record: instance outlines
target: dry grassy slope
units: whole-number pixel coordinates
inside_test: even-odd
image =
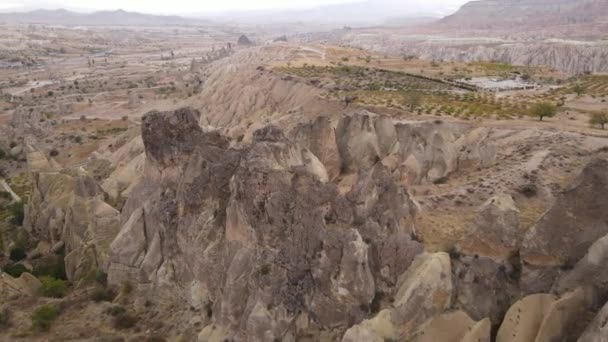
[[[494,127],[490,140],[496,144],[498,153],[496,163],[490,167],[453,173],[446,184],[415,187],[411,189],[422,208],[417,228],[428,250],[448,250],[471,229],[479,207],[484,202],[493,196],[504,193],[513,196],[520,213],[519,218],[522,235],[535,224],[552,205],[557,194],[567,188],[591,158],[608,147],[608,139],[550,129],[524,128],[513,125],[509,127]],[[532,184],[537,192],[527,197],[524,190]]]

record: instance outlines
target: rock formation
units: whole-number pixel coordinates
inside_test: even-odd
[[[496,339],[497,342],[553,341],[562,340],[571,333],[578,320],[589,304],[587,295],[585,291],[579,288],[573,292],[566,294],[560,298],[545,294],[537,294],[529,296],[517,302],[509,309],[499,330]]]
[[[250,46],[255,44],[245,35],[241,35],[238,40],[237,43],[239,46]]]
[[[198,113],[188,108],[174,112],[151,112],[143,118],[142,136],[146,148],[145,193],[138,196],[135,190],[124,207],[133,208],[110,250],[109,280],[113,283],[130,281],[142,289],[174,297],[180,298],[197,308],[209,307],[213,314],[206,323],[226,332],[225,338],[247,336],[253,340],[295,337],[299,334],[330,327],[348,327],[350,322],[359,321],[366,317],[375,297],[394,289],[399,277],[421,251],[421,246],[410,238],[416,208],[407,194],[395,184],[384,166],[378,164],[360,172],[350,191],[341,195],[335,184],[328,183],[323,166],[313,154],[286,138],[280,129],[270,126],[255,132],[252,145],[242,150],[230,149],[228,140],[215,132],[203,132],[198,123]],[[446,254],[441,260],[448,267],[433,277],[449,280],[449,258]],[[411,314],[399,311],[409,309],[396,307],[400,322]],[[449,290],[442,290],[444,303],[449,304]],[[367,200],[369,193],[383,194],[374,200]]]
[[[604,342],[608,341],[608,302],[591,323],[583,334],[578,341],[581,342]]]
[[[104,193],[94,180],[90,177],[85,175],[71,174],[66,170],[61,170],[46,159],[42,153],[35,151],[28,153],[28,165],[32,179],[32,185],[31,194],[28,201],[24,227],[36,240],[48,242],[51,246],[61,242],[65,245],[65,252],[66,274],[70,280],[79,280],[94,277],[96,271],[104,269],[109,245],[114,239],[120,227],[120,213],[104,201]]]
[[[387,167],[399,183],[405,185],[440,182],[454,172],[473,166],[483,166],[493,162],[495,154],[494,147],[489,143],[478,143],[484,139],[475,139],[465,133],[458,137],[456,127],[440,122],[395,122],[388,117],[378,116],[371,113],[359,113],[354,115],[341,118],[338,123],[335,133],[343,173],[351,173],[361,169],[367,169],[380,162]],[[479,138],[478,132],[472,131],[473,136]]]
[[[461,29],[466,28],[486,29],[499,28],[511,28],[517,25],[524,26],[529,28],[565,24],[588,23],[602,18],[608,15],[608,6],[605,1],[597,0],[509,0],[505,1],[495,0],[483,0],[479,1],[472,1],[466,4],[457,12],[441,20],[440,25]]]
[[[608,233],[608,202],[602,200],[608,187],[608,177],[604,171],[608,166],[608,161],[601,159],[596,159],[589,163],[571,187],[560,195],[553,206],[525,236],[522,244],[521,253],[524,267],[523,278],[523,287],[527,293],[547,292],[559,274],[561,267],[572,267],[583,258],[593,243]]]

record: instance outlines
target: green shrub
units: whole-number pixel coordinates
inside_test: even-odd
[[[106,301],[110,302],[114,299],[114,295],[111,290],[103,288],[99,286],[95,288],[91,294],[91,299],[95,302],[99,302]]]
[[[12,198],[12,197],[10,193],[6,191],[0,191],[0,199],[9,200],[13,199]]]
[[[39,330],[43,331],[49,329],[53,321],[58,317],[60,312],[59,308],[55,305],[51,304],[47,304],[42,306],[38,308],[31,314],[32,326],[33,330]]]
[[[95,274],[95,282],[102,286],[103,287],[107,286],[107,275],[105,272],[98,270],[97,270]]]
[[[45,297],[56,298],[60,298],[64,297],[67,291],[67,285],[65,281],[48,276],[43,276],[45,277],[40,278],[41,284],[40,290],[40,294]]]
[[[530,112],[531,115],[534,116],[538,117],[540,121],[542,121],[544,117],[553,117],[556,115],[557,111],[557,107],[554,105],[550,103],[546,102],[541,102],[543,103],[538,103],[533,106]]]
[[[22,226],[24,219],[24,206],[23,202],[15,202],[9,206],[9,210],[11,217],[10,221],[12,225],[18,226]]]
[[[133,289],[133,285],[129,282],[125,282],[122,284],[121,293],[124,295],[128,295],[132,293]]]
[[[134,316],[130,314],[125,311],[124,313],[118,314],[114,316],[113,324],[114,328],[118,330],[122,330],[129,329],[135,326],[137,322],[137,318]]]
[[[35,261],[33,272],[32,271],[33,275],[39,278],[46,276],[49,276],[57,279],[61,279],[66,280],[65,267],[63,256],[57,255],[48,255],[41,258]]]
[[[22,273],[28,272],[27,268],[24,265],[20,264],[11,264],[3,268],[3,271],[8,274],[15,278],[16,278],[20,277]]]
[[[5,159],[7,155],[5,151],[1,148],[0,149],[0,159]]]
[[[114,317],[127,314],[126,313],[126,309],[124,309],[124,307],[117,305],[115,306],[113,306],[106,309],[105,312],[107,314]]]
[[[0,327],[4,327],[9,326],[10,322],[10,312],[8,311],[9,310],[5,308],[0,310]]]
[[[10,254],[9,256],[10,260],[15,262],[20,261],[26,258],[26,252],[24,248],[20,246],[17,246],[12,249],[11,248]]]

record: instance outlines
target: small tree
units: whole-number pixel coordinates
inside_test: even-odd
[[[579,83],[578,83],[574,85],[573,90],[577,95],[577,96],[581,96],[585,91],[585,88]]]
[[[540,121],[542,121],[544,117],[553,117],[556,115],[557,111],[557,107],[554,105],[550,103],[546,102],[542,102],[534,105],[531,110],[531,115],[534,116],[538,117]]]
[[[49,329],[53,321],[59,316],[60,312],[59,308],[53,304],[48,304],[37,308],[31,315],[32,325],[33,330],[40,330],[44,331]]]
[[[414,110],[421,105],[422,101],[422,96],[417,92],[413,92],[413,91],[405,94],[404,101],[405,105],[409,107],[412,110]]]
[[[593,125],[599,125],[603,131],[604,128],[605,130],[605,125],[608,124],[608,111],[604,111],[602,112],[596,112],[591,114],[590,117],[590,124]]]
[[[353,95],[351,96],[345,96],[343,99],[343,100],[345,104],[345,108],[349,106],[351,104],[355,102],[358,98],[357,96]]]
[[[63,280],[54,278],[49,276],[45,276],[40,278],[41,286],[39,290],[41,295],[45,297],[54,298],[60,298],[64,297],[67,291],[67,285]]]

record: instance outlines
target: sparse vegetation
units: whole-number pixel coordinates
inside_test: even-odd
[[[12,203],[9,207],[10,219],[10,223],[15,226],[22,226],[23,224],[24,219],[25,215],[24,210],[24,206],[23,202],[14,202],[16,203]]]
[[[11,249],[9,257],[11,261],[17,262],[22,260],[26,258],[26,252],[24,247],[22,246],[16,246]]]
[[[50,276],[45,276],[40,278],[41,284],[40,290],[40,294],[45,297],[54,298],[60,298],[64,297],[67,291],[67,283],[63,280],[54,278]]]
[[[118,330],[124,330],[133,328],[137,323],[138,319],[134,316],[125,311],[124,312],[114,315],[113,323],[113,327]]]
[[[100,286],[96,286],[91,293],[91,299],[95,302],[99,302],[106,301],[111,302],[114,298],[114,294],[110,289],[104,288]]]
[[[533,106],[530,112],[531,115],[539,118],[540,122],[541,121],[546,117],[550,118],[555,116],[557,112],[557,107],[554,105],[550,103],[546,102],[541,102],[543,103],[538,103]]]
[[[577,83],[573,86],[573,90],[576,95],[580,97],[585,91],[585,89],[582,84],[578,83]]]
[[[133,285],[129,282],[124,282],[121,287],[121,294],[124,295],[128,295],[132,293],[133,289]]]
[[[119,305],[115,305],[106,309],[105,312],[107,314],[114,317],[119,316],[126,314],[126,309],[123,307]]]
[[[24,265],[20,264],[9,264],[3,268],[3,271],[8,274],[15,278],[16,278],[20,277],[22,273],[28,272],[27,268]]]
[[[594,126],[600,126],[603,131],[605,128],[605,126],[608,122],[608,111],[603,111],[599,112],[595,112],[591,114],[590,115],[590,124]]]
[[[0,310],[0,328],[4,328],[9,326],[10,324],[10,322],[11,314],[9,310],[5,308],[1,309]]]
[[[57,279],[61,279],[63,280],[67,279],[65,272],[65,266],[64,261],[62,256],[54,255],[47,255],[38,260],[36,264],[32,273],[37,277],[40,278],[47,276]]]
[[[51,304],[47,304],[37,308],[31,315],[32,327],[35,330],[40,331],[44,331],[49,330],[54,320],[59,316],[60,312],[59,308],[55,305]]]
[[[404,97],[404,102],[407,107],[409,107],[410,110],[414,110],[419,107],[422,103],[422,97],[418,92],[414,91],[409,91],[411,92],[406,93]]]

